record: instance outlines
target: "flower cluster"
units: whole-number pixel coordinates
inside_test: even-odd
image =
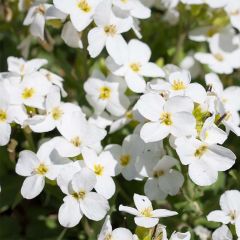
[[[127,182],[136,181],[141,184],[145,196],[134,193],[134,203],[136,208],[120,205],[119,211],[134,215],[134,221],[138,229],[152,229],[157,239],[168,239],[165,226],[159,224],[159,219],[176,215],[171,206],[154,210],[151,201],[158,202],[183,193],[184,183],[190,180],[199,187],[209,186],[217,182],[219,174],[232,168],[236,161],[236,155],[224,145],[231,132],[240,137],[240,86],[224,87],[219,74],[231,74],[236,69],[240,69],[240,3],[235,0],[199,0],[163,1],[159,4],[154,1],[126,0],[53,0],[52,4],[37,1],[28,8],[23,1],[19,1],[19,8],[23,11],[28,10],[23,25],[30,25],[30,33],[44,41],[47,34],[45,22],[61,23],[62,29],[61,37],[66,44],[73,48],[85,48],[91,58],[96,58],[106,49],[107,56],[104,61],[104,69],[95,67],[90,76],[82,83],[87,105],[63,100],[68,94],[63,87],[64,81],[62,77],[44,68],[48,64],[47,60],[38,58],[27,61],[21,58],[11,57],[7,59],[8,71],[0,74],[0,146],[7,146],[14,136],[14,130],[19,126],[27,136],[38,136],[38,148],[21,149],[15,168],[17,174],[25,178],[21,188],[21,196],[26,199],[33,199],[43,191],[46,184],[50,182],[55,184],[65,196],[58,212],[58,220],[63,227],[70,228],[78,225],[83,217],[95,221],[105,220],[97,240],[138,240],[140,235],[125,228],[117,228],[113,230],[110,219],[111,206],[110,202],[118,190],[116,179],[119,175]],[[139,20],[150,18],[152,8],[165,9],[164,19],[176,25],[171,16],[179,17],[177,9],[179,4],[194,5],[205,4],[213,11],[222,9],[230,20],[225,27],[206,26],[193,29],[188,36],[191,41],[208,43],[210,52],[197,52],[184,59],[179,67],[172,64],[165,65],[151,61],[152,49],[143,41],[135,38],[128,41],[122,36],[133,29],[137,38],[141,38]],[[240,193],[236,190],[229,190],[222,195],[220,201],[221,210],[210,212],[207,220],[223,223],[212,235],[213,240],[233,239],[227,224],[235,224],[236,234],[240,239]],[[208,65],[210,71],[202,76],[206,81],[202,84],[192,80],[199,75],[200,66],[196,61]],[[192,234],[188,231],[183,233],[177,231],[172,233],[170,240],[190,240]],[[123,138],[116,142],[110,137],[122,129],[127,129]],[[210,234],[199,228],[194,231],[201,236]]]

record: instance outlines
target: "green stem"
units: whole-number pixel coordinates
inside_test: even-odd
[[[64,228],[61,232],[57,238],[57,240],[62,240],[67,231],[67,228]]]
[[[32,132],[28,127],[27,127],[23,129],[23,131],[25,138],[27,141],[29,149],[33,151],[36,151],[36,147],[33,139]]]

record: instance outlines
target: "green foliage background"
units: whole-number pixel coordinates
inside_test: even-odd
[[[67,230],[60,226],[57,220],[58,209],[62,203],[63,195],[54,182],[48,182],[44,191],[39,197],[30,201],[24,200],[20,194],[20,189],[24,179],[15,173],[15,165],[20,151],[24,149],[37,149],[38,140],[44,137],[57,136],[57,131],[50,134],[33,134],[33,144],[29,144],[30,134],[18,126],[13,126],[12,141],[9,147],[0,147],[0,182],[2,189],[0,196],[0,240],[7,240],[39,240],[56,240],[64,239],[68,240],[83,239],[94,240],[99,232],[103,222],[94,222],[83,219],[79,225],[74,228]],[[189,51],[207,51],[207,43],[195,43],[187,39],[188,32],[198,26],[213,25],[217,27],[225,26],[229,21],[222,10],[209,11],[206,6],[187,7],[179,5],[180,21],[176,26],[172,26],[162,20],[164,12],[157,9],[153,9],[151,18],[141,23],[143,39],[152,49],[152,61],[157,62],[161,66],[168,63],[178,64]],[[220,174],[217,182],[210,187],[202,188],[193,184],[187,177],[187,167],[179,166],[185,176],[185,183],[180,194],[174,197],[168,197],[166,201],[155,203],[157,207],[165,207],[179,212],[178,216],[161,220],[161,224],[166,224],[169,234],[175,230],[182,231],[188,230],[192,231],[194,227],[200,224],[211,229],[217,228],[218,224],[207,222],[205,217],[211,210],[219,209],[219,197],[226,189],[239,189],[240,178],[239,173],[239,159],[230,171]],[[47,28],[52,37],[47,37],[47,42],[42,42],[33,38],[28,58],[46,58],[49,62],[46,68],[64,77],[64,86],[69,95],[65,101],[76,101],[81,105],[87,105],[83,88],[83,83],[88,77],[94,68],[99,68],[106,73],[104,62],[105,52],[96,60],[90,59],[86,50],[72,49],[65,45],[60,38],[60,26],[55,22],[47,22]],[[2,0],[0,4],[0,72],[7,71],[7,56],[13,56],[20,57],[21,55],[17,47],[22,40],[28,35],[28,27],[24,27],[22,23],[26,13],[19,12],[17,7],[18,1]],[[143,194],[144,182],[128,182],[119,176],[115,180],[117,187],[117,192],[110,201],[112,222],[114,227],[126,227],[135,232],[133,218],[117,211],[119,204],[131,205],[134,192]],[[107,136],[103,143],[121,143],[124,138],[133,131],[135,127],[131,124],[116,133]],[[220,76],[225,86],[234,85],[240,85],[240,72],[236,71],[230,76]],[[239,158],[240,154],[240,143],[236,136],[231,135],[226,144]],[[204,74],[209,70],[203,67],[201,76],[196,80],[204,85]],[[134,33],[125,34],[126,39],[135,38]],[[82,36],[86,44],[86,31]],[[198,239],[193,233],[192,239]],[[142,236],[141,240],[148,239]],[[17,146],[13,146],[16,140]],[[175,155],[175,151],[170,153]]]

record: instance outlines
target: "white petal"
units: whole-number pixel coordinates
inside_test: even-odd
[[[96,177],[94,173],[90,170],[87,168],[83,168],[82,170],[74,175],[72,181],[72,186],[74,191],[78,192],[83,190],[84,191],[89,192],[95,187],[96,183]]]
[[[109,209],[109,205],[107,200],[102,196],[101,195],[94,192],[90,192],[88,193],[87,193],[83,200],[80,202],[80,206],[82,211],[86,217],[92,220],[97,221],[102,220],[106,214]]]
[[[114,195],[116,188],[115,184],[112,178],[113,177],[107,176],[100,176],[102,177],[97,177],[97,182],[95,186],[96,191],[107,199],[109,199]]]
[[[155,217],[157,218],[168,217],[173,216],[178,214],[177,212],[164,209],[156,209],[158,210],[154,210],[152,213],[154,218]]]
[[[38,158],[35,153],[32,152],[28,150],[23,150],[25,151],[20,152],[18,161],[16,165],[16,173],[22,176],[30,176],[32,173],[34,169],[39,163],[40,162]]]
[[[59,209],[58,216],[59,223],[63,226],[68,228],[76,226],[80,221],[83,215],[82,214],[80,210],[80,207],[78,202],[70,196],[66,196],[64,199],[64,202]]]
[[[224,224],[228,224],[230,221],[230,217],[224,212],[220,210],[216,210],[211,212],[207,215],[208,222],[209,221],[220,222]]]
[[[147,93],[149,94],[143,94],[145,95],[141,96],[137,103],[137,108],[141,115],[145,117],[147,119],[153,121],[158,121],[163,110],[164,100],[159,94]]]
[[[170,128],[162,124],[159,123],[161,122],[149,122],[144,124],[140,132],[140,135],[143,140],[147,143],[152,142],[156,142],[161,140],[168,136],[170,132]]]
[[[164,71],[159,67],[156,64],[152,63],[146,63],[148,64],[144,64],[141,69],[141,73],[143,76],[150,77],[164,77],[165,75]]]
[[[32,175],[34,176],[27,177],[24,181],[21,189],[21,193],[24,198],[28,199],[32,199],[39,195],[42,191],[44,187],[45,183],[45,180],[43,176],[37,175]]]
[[[151,228],[157,225],[159,221],[159,219],[157,218],[140,217],[139,217],[135,217],[134,220],[136,224],[136,225],[146,228]]]
[[[8,144],[8,143],[10,139],[11,130],[11,126],[10,125],[6,123],[2,124],[0,122],[0,146],[4,146],[4,145]]]

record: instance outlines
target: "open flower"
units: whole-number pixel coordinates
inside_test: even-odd
[[[126,41],[124,39],[121,34],[128,31],[132,26],[132,18],[120,18],[116,17],[112,10],[112,4],[110,0],[105,0],[100,3],[96,9],[94,17],[94,21],[98,27],[91,29],[88,35],[88,40],[89,44],[88,49],[89,53],[93,58],[98,56],[101,52],[105,45],[109,54],[114,60],[117,63],[121,63],[125,57],[122,55],[127,45]]]
[[[123,94],[126,90],[126,85],[120,81],[124,80],[113,75],[109,75],[105,81],[104,76],[100,75],[99,77],[92,77],[87,80],[84,85],[84,88],[87,94],[86,97],[91,106],[94,108],[96,114],[99,115],[106,109],[110,113],[116,116],[120,116],[125,113],[130,104],[128,98]]]
[[[129,213],[136,216],[134,219],[135,223],[139,226],[146,228],[151,228],[157,225],[159,221],[159,218],[173,216],[177,214],[177,212],[172,211],[164,209],[158,209],[154,210],[150,201],[146,196],[138,195],[139,194],[134,194],[134,201],[136,208],[129,207],[121,205],[119,206],[119,210],[125,212]]]
[[[120,239],[129,240],[134,240],[134,236],[133,235],[128,229],[124,228],[117,228],[113,230],[112,227],[110,220],[110,216],[108,215],[106,218],[101,230],[100,234],[98,236],[98,240],[109,240],[107,239],[116,240],[122,240]]]
[[[138,40],[133,39],[129,42],[127,47],[124,50],[123,54],[124,58],[122,62],[120,63],[115,62],[110,56],[107,60],[107,65],[111,72],[116,75],[124,77],[129,88],[134,92],[140,93],[145,91],[146,83],[143,77],[163,77],[164,73],[162,69],[153,63],[149,62],[151,55],[151,51],[149,47],[144,43]]]
[[[141,96],[137,104],[137,108],[141,115],[150,121],[146,123],[142,126],[140,133],[141,138],[146,142],[154,142],[162,140],[170,134],[176,137],[185,136],[190,136],[194,134],[195,130],[195,126],[196,122],[192,114],[193,107],[193,103],[191,99],[187,97],[179,96],[173,97],[166,101],[160,95],[152,93],[148,93],[142,96]]]
[[[73,25],[76,29],[76,30],[80,32],[82,31],[92,22],[94,13],[97,6],[100,2],[102,0],[70,0],[66,1],[60,0],[54,0],[53,2],[55,7],[64,13],[70,15],[70,18]]]
[[[213,118],[206,119],[206,121],[200,134],[200,139],[190,138],[177,138],[175,142],[176,146],[176,150],[181,161],[185,165],[189,165],[189,175],[193,182],[201,186],[207,186],[213,184],[217,180],[218,176],[218,171],[225,171],[229,169],[234,165],[236,157],[232,151],[217,144],[222,144],[226,140],[227,136],[225,132],[217,127],[213,122]]]
[[[97,221],[103,219],[109,209],[109,205],[107,201],[104,197],[99,194],[92,191],[95,186],[96,182],[96,178],[93,172],[87,168],[83,168],[80,172],[76,173],[73,177],[66,192],[64,192],[67,196],[63,198],[64,203],[61,206],[59,210],[58,217],[60,224],[65,227],[73,227],[77,225],[80,221],[84,214],[88,218],[92,220]]]
[[[239,238],[240,236],[240,192],[237,190],[230,190],[228,191],[227,191],[223,194],[222,195],[220,199],[220,204],[221,210],[216,210],[209,213],[207,217],[208,221],[220,222],[224,224],[230,224],[228,223],[234,224],[236,228],[236,232]]]
[[[109,151],[105,151],[101,152],[98,156],[94,150],[88,148],[84,148],[82,151],[83,158],[86,165],[86,166],[94,172],[96,176],[96,183],[95,187],[94,187],[96,191],[107,199],[111,198],[114,195],[116,188],[115,184],[112,177],[117,175],[116,174],[116,169],[118,162],[114,159]]]
[[[64,157],[73,157],[78,156],[81,152],[83,147],[88,147],[93,148],[95,144],[98,144],[106,135],[106,131],[100,128],[95,125],[88,122],[82,112],[78,111],[70,114],[67,114],[63,116],[61,125],[58,128],[63,137],[57,137],[58,143],[56,146],[56,148],[60,155]]]
[[[55,141],[51,140],[41,145],[41,146],[36,154],[29,150],[25,150],[20,153],[18,161],[16,165],[16,173],[27,178],[24,181],[21,189],[21,193],[24,198],[28,199],[32,199],[39,195],[42,191],[45,185],[45,178],[52,180],[56,179],[61,168],[65,164],[69,163],[69,160],[64,158],[60,157],[54,148],[55,146]]]

